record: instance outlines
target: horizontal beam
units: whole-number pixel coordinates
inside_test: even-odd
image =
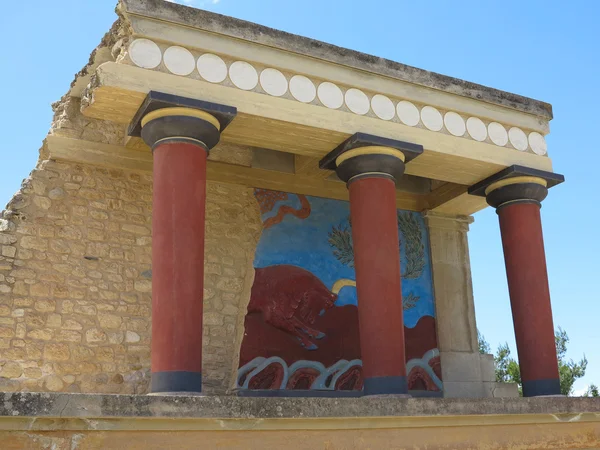
[[[309,195],[342,200],[348,200],[348,191],[344,183],[337,181],[331,181],[304,175],[297,175],[269,170],[253,168],[209,160],[207,168],[207,179],[211,181],[242,185],[254,188],[270,189],[292,193]],[[51,159],[70,161],[112,168],[145,171],[151,171],[153,164],[151,153],[130,149],[126,147],[74,139],[57,136],[47,136],[46,145]],[[428,208],[428,196],[401,192],[397,191],[397,205],[399,209],[421,211]]]
[[[551,172],[552,164],[549,158],[464,138],[460,138],[419,128],[331,109],[228,87],[117,63],[105,63],[97,69],[96,87],[93,91],[90,104],[82,110],[84,115],[128,124],[150,89],[237,107],[239,115],[224,132],[223,140],[227,142],[260,147],[312,157],[319,157],[325,155],[355,132],[359,131],[383,137],[421,144],[426,149],[423,154],[407,165],[408,174],[465,185],[471,185],[513,164],[517,164]]]

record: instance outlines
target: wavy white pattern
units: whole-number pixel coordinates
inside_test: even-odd
[[[406,372],[410,375],[411,370],[416,367],[422,368],[430,377],[432,380],[440,390],[443,390],[443,384],[442,382],[435,373],[429,363],[431,359],[439,356],[439,349],[433,349],[426,352],[421,359],[412,359],[407,362],[406,368]]]
[[[286,389],[289,378],[298,370],[308,368],[316,370],[319,374],[310,387],[310,389],[327,390],[335,390],[335,386],[339,378],[351,368],[358,366],[362,366],[362,361],[357,359],[349,361],[344,359],[340,360],[333,365],[327,368],[321,362],[313,361],[301,360],[294,363],[288,367],[286,363],[280,358],[275,356],[270,358],[258,357],[254,359],[238,369],[238,373],[236,383],[236,388],[248,389],[250,380],[271,364],[274,363],[280,364],[283,368],[284,375],[281,384],[277,389]],[[240,385],[240,380],[245,376],[244,382]],[[331,380],[327,381],[330,376],[332,376]]]

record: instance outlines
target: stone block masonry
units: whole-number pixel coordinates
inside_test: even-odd
[[[150,363],[152,173],[114,170],[84,165],[46,160],[40,162],[0,216],[0,391],[46,391],[145,394],[148,388]],[[250,189],[240,186],[209,183],[206,220],[204,357],[205,389],[207,393],[224,393],[230,387],[233,364],[243,329],[242,317],[249,297],[246,277],[252,275],[252,263],[261,225],[258,207]]]

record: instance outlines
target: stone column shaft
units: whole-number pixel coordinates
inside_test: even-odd
[[[550,297],[539,205],[528,203],[516,203],[499,209],[498,211],[515,334],[524,396],[561,394]]]
[[[184,142],[165,142],[154,147],[153,217],[152,222],[152,275],[152,392],[192,391],[200,393],[202,384],[202,331],[203,311],[204,247],[207,150],[194,143]]]
[[[541,203],[548,195],[548,188],[564,181],[564,176],[518,166],[512,166],[470,188],[469,192],[475,195],[485,195],[488,204],[496,208],[499,218],[505,262],[519,361],[523,392],[525,397],[561,394],[549,289],[540,213]]]
[[[219,142],[221,130],[235,117],[235,108],[155,92],[151,92],[143,103],[130,126],[129,135],[140,136],[152,148],[154,164],[153,171],[152,260],[152,300],[151,393],[171,394],[180,392],[201,394],[202,382],[203,296],[206,183],[207,152]]]
[[[364,379],[364,395],[407,394],[407,386],[403,313],[400,272],[400,256],[395,182],[404,174],[405,161],[419,155],[422,151],[422,146],[357,133],[324,158],[319,165],[323,168],[335,169],[339,178],[346,182],[349,190],[353,246],[356,275],[360,340]]]
[[[399,248],[395,185],[393,180],[386,178],[361,178],[349,184],[351,218],[358,301],[359,328],[365,385],[365,393],[407,393],[405,348],[401,286]]]

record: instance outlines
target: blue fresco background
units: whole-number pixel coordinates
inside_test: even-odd
[[[356,279],[354,269],[337,260],[328,241],[328,236],[333,226],[349,225],[350,208],[348,202],[344,201],[307,196],[311,209],[310,217],[302,219],[287,214],[281,222],[263,230],[257,249],[254,264],[255,269],[272,265],[283,264],[295,265],[311,272],[316,276],[330,289],[336,281],[342,278]],[[421,317],[428,316],[436,317],[432,284],[429,242],[428,234],[421,214],[413,212],[405,212],[413,215],[420,227],[425,247],[425,267],[419,279],[402,279],[402,292],[404,297],[411,293],[420,298],[415,307],[404,311],[404,323],[406,327],[413,328]],[[270,211],[262,215],[263,221],[276,215],[281,205],[288,205],[300,210],[300,202],[296,194],[288,194],[288,200],[279,200]],[[340,291],[336,307],[350,304],[357,305],[356,288],[346,287]],[[401,260],[401,269],[403,272],[406,262],[404,255]],[[401,247],[401,254],[405,253]]]

